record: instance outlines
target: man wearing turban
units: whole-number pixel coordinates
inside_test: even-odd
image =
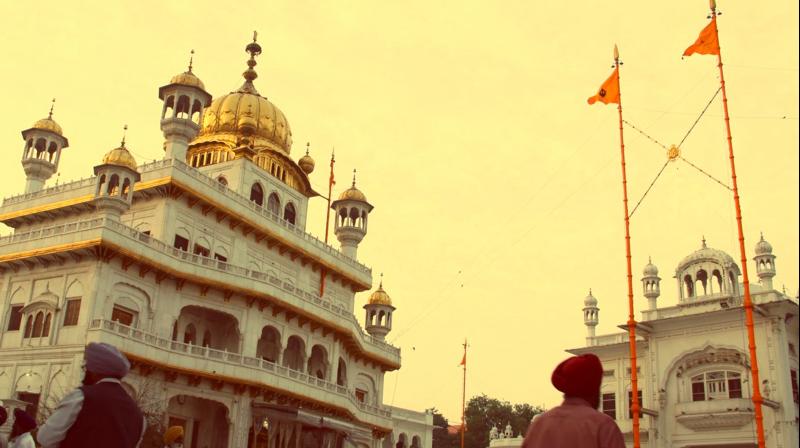
[[[558,365],[552,374],[551,381],[555,388],[564,393],[564,400],[561,405],[535,417],[529,427],[521,448],[549,448],[570,447],[593,448],[625,448],[624,438],[616,423],[610,416],[598,411],[600,392],[603,370],[600,360],[593,353],[569,358]]]
[[[165,448],[182,448],[183,444],[184,430],[182,426],[170,426],[166,431],[164,435],[164,440]]]
[[[123,354],[112,345],[104,343],[89,343],[85,350],[85,372],[82,386],[69,393],[60,403],[38,432],[37,439],[43,448],[136,448],[141,441],[146,425],[143,415],[134,401],[122,387],[121,380],[129,372],[130,364]]]
[[[34,430],[37,426],[35,419],[28,414],[25,410],[18,408],[14,410],[14,420],[11,432],[9,436],[9,448],[35,448],[35,442],[30,432]]]

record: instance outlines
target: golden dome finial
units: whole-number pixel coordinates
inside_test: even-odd
[[[250,54],[250,59],[247,61],[248,69],[242,74],[246,81],[244,85],[240,88],[239,92],[258,94],[258,93],[252,83],[258,76],[258,75],[254,68],[257,64],[255,57],[261,54],[262,50],[261,46],[257,42],[257,33],[255,30],[253,36],[253,41],[246,46],[246,52]]]
[[[121,148],[125,148],[126,140],[126,135],[128,127],[128,126],[126,123],[123,128],[123,136],[121,142]]]
[[[356,186],[356,169],[353,169],[353,176],[352,187],[355,188]]]
[[[193,56],[195,52],[193,49],[190,52],[190,59],[188,67],[188,73],[192,73],[193,63]]]
[[[51,103],[51,107],[49,111],[48,119],[52,119],[53,112],[54,108],[54,105],[56,100],[57,99],[53,98]]]
[[[309,156],[310,144],[310,142],[307,142],[306,149],[306,156]]]
[[[381,271],[380,276],[379,289],[381,290],[383,289],[382,282],[383,278],[383,274]]]

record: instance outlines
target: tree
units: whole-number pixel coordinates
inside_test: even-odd
[[[492,398],[483,394],[471,398],[467,404],[465,412],[467,431],[465,437],[465,448],[485,448],[489,446],[489,432],[494,425],[502,433],[506,426],[510,423],[515,436],[524,435],[533,416],[545,411],[539,407],[524,403],[516,404]]]
[[[433,414],[432,448],[457,448],[459,445],[459,441],[458,437],[448,433],[449,422],[435,407],[427,409]]]

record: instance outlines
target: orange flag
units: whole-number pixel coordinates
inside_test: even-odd
[[[463,356],[462,360],[459,364],[459,366],[466,366],[466,351]]]
[[[619,84],[619,67],[617,66],[611,75],[601,86],[597,94],[589,98],[587,102],[591,105],[598,101],[607,104],[615,103],[619,104],[620,99]]]
[[[703,55],[718,55],[720,51],[716,26],[716,20],[712,20],[701,32],[695,43],[690,46],[684,51],[683,56],[689,56],[695,53]]]

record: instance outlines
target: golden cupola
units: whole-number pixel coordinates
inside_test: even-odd
[[[243,73],[244,82],[239,89],[214,99],[208,107],[203,110],[199,134],[190,142],[187,157],[187,163],[196,168],[243,158],[249,159],[266,171],[306,196],[316,196],[307,177],[314,164],[303,158],[299,163],[291,159],[292,134],[288,121],[282,111],[264,96],[259,93],[253,82],[258,76],[254,68],[257,64],[256,57],[261,54],[263,48],[257,43],[255,33],[253,41],[246,46],[246,52],[250,54],[246,69]]]

